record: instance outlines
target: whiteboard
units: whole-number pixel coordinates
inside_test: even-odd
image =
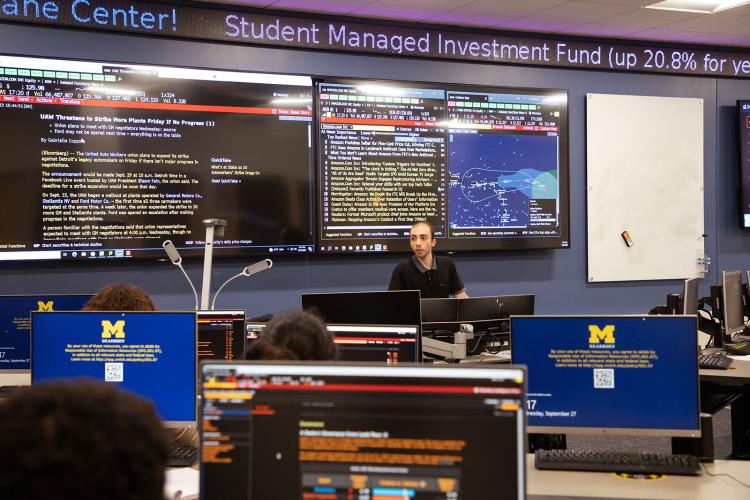
[[[703,99],[688,98],[587,94],[587,212],[588,282],[675,279],[702,277],[704,269],[697,261],[704,256],[703,128]],[[628,231],[633,246],[628,246],[622,236],[623,231]]]

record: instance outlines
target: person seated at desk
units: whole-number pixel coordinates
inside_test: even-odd
[[[103,288],[92,297],[83,307],[81,311],[156,311],[155,304],[145,290],[138,286],[130,284],[112,284]],[[170,443],[175,446],[197,446],[198,442],[197,428],[190,426],[169,430],[170,436]]]
[[[245,357],[249,360],[295,360],[318,361],[334,360],[338,358],[338,351],[332,335],[318,316],[306,311],[297,311],[275,316],[268,324],[259,337],[248,349]]]
[[[167,462],[167,443],[159,417],[150,402],[107,383],[80,379],[35,385],[11,395],[0,406],[0,495],[3,499],[52,500],[164,500],[164,472]]]
[[[151,299],[143,289],[135,285],[127,284],[112,284],[103,288],[86,303],[82,309],[84,311],[156,311],[156,307]]]
[[[388,290],[420,290],[422,298],[447,298],[451,296],[458,298],[468,298],[468,294],[456,268],[454,261],[448,257],[437,256],[432,253],[436,243],[433,230],[429,223],[422,221],[414,224],[410,231],[410,245],[414,254],[409,260],[398,265],[393,271]]]

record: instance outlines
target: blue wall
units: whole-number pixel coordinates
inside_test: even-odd
[[[271,72],[285,72],[494,85],[504,85],[568,89],[570,114],[570,177],[571,249],[550,251],[504,252],[455,256],[470,295],[537,293],[537,313],[645,313],[654,305],[664,302],[666,293],[679,291],[679,281],[588,284],[586,280],[585,125],[585,94],[600,93],[702,98],[704,102],[704,163],[706,252],[714,261],[701,291],[705,293],[708,284],[716,284],[722,268],[750,269],[750,236],[739,229],[736,192],[738,180],[734,109],[735,99],[750,98],[750,81],[488,65],[298,51],[182,41],[0,24],[0,42],[4,53]],[[312,291],[372,290],[386,288],[392,268],[403,256],[354,256],[314,258],[278,258],[272,270],[249,280],[233,281],[219,299],[218,306],[246,308],[250,315],[299,307],[299,294]],[[0,265],[0,294],[55,292],[90,292],[112,282],[131,282],[144,287],[162,309],[192,308],[192,295],[178,270],[166,262],[107,265],[55,265],[46,264]],[[217,260],[213,278],[216,285],[240,270],[248,262],[236,260]],[[200,279],[201,262],[193,261],[186,266],[196,282]],[[613,124],[612,140],[617,141],[617,128]]]

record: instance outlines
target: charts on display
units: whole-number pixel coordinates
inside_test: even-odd
[[[226,219],[226,233],[215,241],[216,256],[292,253],[408,252],[408,230],[415,221],[430,221],[443,251],[569,247],[567,91],[343,79],[26,57],[0,56],[0,130],[8,146],[0,171],[0,210],[17,216],[0,219],[0,261],[47,260],[114,260],[163,257],[162,241],[170,239],[185,257],[203,255],[206,219]]]
[[[312,160],[312,82],[311,77],[5,56],[0,57],[0,130],[7,146],[5,160],[0,166],[0,208],[4,214],[20,214],[0,219],[0,260],[75,259],[95,260],[162,256],[161,242],[170,238],[185,255],[202,253],[205,235],[204,218],[226,219],[226,235],[215,243],[217,255],[305,253],[314,251]]]
[[[737,101],[738,115],[738,134],[741,181],[741,192],[740,199],[741,207],[740,214],[742,227],[746,229],[750,229],[750,101],[746,100]]]
[[[385,82],[344,79],[325,79],[316,84],[319,137],[318,154],[319,252],[326,253],[409,251],[408,233],[414,221],[427,220],[433,227],[441,250],[472,250],[542,248],[563,248],[569,246],[567,100],[567,91],[476,87],[421,83]]]

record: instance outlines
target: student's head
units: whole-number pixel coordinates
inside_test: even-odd
[[[307,360],[332,360],[338,358],[338,352],[331,333],[327,330],[325,325],[319,317],[307,311],[297,311],[275,316],[268,324],[261,334],[258,340],[253,343],[246,353],[246,359]]]
[[[32,386],[12,395],[0,404],[0,495],[3,499],[46,500],[53,499],[70,500],[163,500],[164,474],[167,457],[167,445],[161,423],[151,403],[105,382],[80,380],[48,383]]]
[[[151,299],[143,289],[137,286],[128,284],[113,284],[103,288],[86,303],[82,310],[87,311],[155,311],[156,307]]]
[[[417,258],[423,259],[431,253],[436,243],[433,230],[430,224],[424,221],[416,222],[411,228],[410,233],[410,246]]]

